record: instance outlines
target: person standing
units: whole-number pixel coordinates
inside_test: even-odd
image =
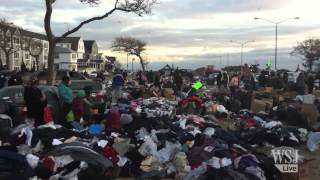
[[[220,89],[222,82],[222,73],[220,72],[217,76],[217,85],[219,89]]]
[[[154,86],[159,88],[160,90],[161,86],[160,88],[161,84],[161,76],[159,72],[158,71],[155,75],[154,82]]]
[[[27,109],[27,114],[28,118],[30,118],[34,119],[35,123],[35,126],[38,126],[44,124],[43,118],[44,112],[44,103],[43,103],[45,99],[41,91],[38,87],[39,81],[36,79],[32,79],[29,85],[30,86],[25,87],[24,90],[24,99]]]
[[[289,89],[288,88],[289,81],[288,80],[288,74],[289,73],[285,72],[283,74],[282,80],[283,78],[283,85],[285,90]]]
[[[58,91],[59,95],[62,105],[62,112],[63,118],[62,116],[63,122],[62,120],[61,124],[67,127],[70,127],[66,120],[66,117],[67,115],[71,110],[72,105],[73,97],[72,91],[69,86],[71,83],[70,79],[68,76],[64,76],[62,79],[62,80],[58,87]]]
[[[234,97],[234,95],[237,89],[239,88],[240,84],[240,80],[238,75],[236,74],[234,74],[231,79],[229,87],[230,87],[230,89],[232,97]]]
[[[0,89],[4,87],[5,87],[6,82],[7,80],[4,74],[0,74]]]
[[[121,73],[117,72],[116,76],[115,74],[112,80],[112,103],[117,103],[118,100],[121,96],[121,90],[125,82],[123,77]]]
[[[304,74],[305,73],[301,72],[298,77],[297,80],[297,85],[298,95],[304,95],[305,93],[305,79]]]
[[[81,124],[81,120],[83,117],[85,113],[85,102],[84,100],[85,96],[85,92],[84,90],[80,90],[79,92],[78,90],[77,96],[73,99],[72,106],[72,111],[74,115],[74,121],[71,122],[72,127],[78,130],[82,130],[83,128],[83,126]]]
[[[225,89],[226,88],[227,90],[229,83],[229,77],[227,72],[223,72],[222,81],[222,83]]]
[[[310,73],[308,76],[307,80],[308,92],[310,94],[314,93],[313,92],[314,86],[314,79],[313,74]]]
[[[183,82],[183,80],[181,76],[181,75],[177,69],[176,72],[174,74],[174,80],[173,78],[174,84],[175,86],[177,91],[181,91],[182,86]]]
[[[85,104],[84,105],[84,113],[83,118],[87,123],[90,120],[91,116],[91,108],[92,108],[94,104],[94,100],[91,95],[92,95],[92,89],[94,89],[90,86],[86,86],[85,88],[84,86],[85,95],[84,100],[83,98]]]

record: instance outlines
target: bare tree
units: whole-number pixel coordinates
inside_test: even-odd
[[[130,55],[133,55],[138,57],[140,61],[141,66],[143,70],[144,72],[145,70],[145,66],[147,62],[142,58],[142,53],[146,50],[145,46],[147,45],[146,42],[130,37],[118,37],[113,41],[112,46],[113,51],[124,52]]]
[[[299,42],[297,46],[295,47],[291,53],[292,56],[296,56],[300,58],[304,61],[303,66],[308,68],[309,71],[311,71],[315,61],[319,60],[320,56],[320,39],[308,39],[302,42]]]
[[[5,56],[5,60],[7,69],[10,69],[10,55],[18,51],[20,47],[15,44],[20,42],[17,41],[20,41],[20,36],[16,36],[15,34],[19,28],[9,23],[4,19],[0,19],[0,49],[4,52]],[[1,59],[1,68],[3,65],[3,63]]]
[[[104,19],[108,17],[112,14],[117,11],[132,12],[140,16],[144,14],[148,14],[151,12],[151,8],[157,3],[157,0],[115,0],[113,8],[108,11],[104,14],[100,16],[93,17],[79,23],[78,25],[64,33],[60,36],[55,36],[52,31],[51,24],[51,18],[53,10],[53,4],[58,0],[45,0],[46,4],[46,11],[44,19],[44,24],[47,37],[49,42],[48,65],[48,83],[51,84],[53,83],[54,67],[54,52],[56,44],[64,39],[70,35],[76,32],[80,29],[85,25],[92,22]],[[78,0],[84,4],[93,5],[99,5],[100,0]]]
[[[114,63],[114,67],[116,70],[121,69],[122,66],[120,62],[116,60]]]

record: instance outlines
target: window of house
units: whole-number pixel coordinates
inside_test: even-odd
[[[28,59],[30,59],[30,55],[29,54],[25,54],[25,58]]]
[[[44,60],[48,60],[48,56],[44,56]]]
[[[55,53],[55,58],[57,59],[61,58],[59,56],[59,53]]]
[[[44,48],[48,48],[48,43],[45,42],[44,44]]]
[[[72,59],[76,59],[77,57],[77,55],[73,53],[72,55]]]
[[[19,58],[19,53],[14,53],[14,58]]]

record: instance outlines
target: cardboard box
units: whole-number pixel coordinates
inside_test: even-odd
[[[267,93],[272,93],[273,92],[273,88],[271,87],[265,87],[264,92]]]
[[[285,92],[281,95],[285,98],[288,98],[293,99],[297,96],[297,92],[295,91],[288,91],[286,92]]]
[[[269,112],[273,105],[273,99],[260,99],[262,100],[257,99],[253,99],[251,103],[251,110],[253,113],[257,113],[261,111],[265,112]]]
[[[298,173],[280,173],[279,171],[280,176],[280,180],[308,180],[312,177],[309,177],[309,171],[310,165],[309,167],[310,162],[314,161],[314,159],[310,159],[312,160],[303,160],[306,162],[300,163],[299,162],[298,169],[299,167]]]
[[[261,111],[265,111],[266,107],[266,104],[262,101],[257,99],[253,99],[251,103],[251,111],[255,113],[257,113]]]
[[[174,92],[172,88],[165,88],[163,93],[165,98],[171,98],[174,94]]]
[[[315,90],[313,93],[313,95],[317,96],[315,97],[320,97],[320,90]]]
[[[313,104],[303,104],[302,107],[301,112],[305,114],[307,117],[309,126],[313,126],[316,123],[319,116],[319,113],[317,107]]]

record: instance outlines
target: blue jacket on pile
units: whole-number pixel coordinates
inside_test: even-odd
[[[125,82],[124,83],[124,79],[122,75],[120,74],[118,74],[114,76],[112,80],[112,87],[119,87],[123,86]]]

